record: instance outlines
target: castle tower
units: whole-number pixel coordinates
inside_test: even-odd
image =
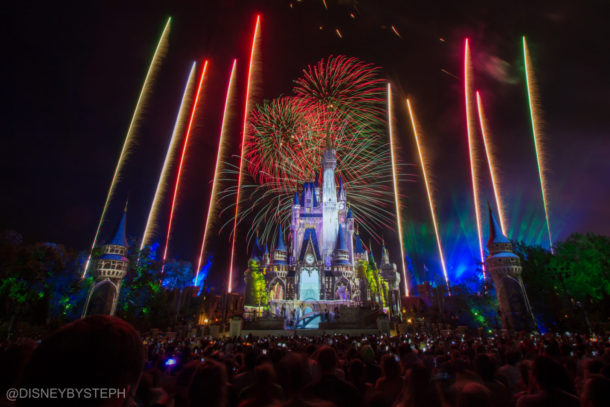
[[[273,265],[280,265],[285,266],[287,263],[287,250],[284,242],[281,224],[279,227],[277,243],[275,249],[273,253]]]
[[[111,240],[106,244],[102,246],[102,254],[95,260],[93,275],[95,281],[90,290],[83,310],[82,317],[90,315],[114,315],[118,301],[122,280],[126,275],[129,265],[129,261],[126,256],[128,246],[126,236],[126,217],[127,205],[125,205],[124,211]]]
[[[357,230],[356,229],[355,243],[354,252],[354,256],[355,262],[359,261],[360,260],[367,261],[368,259],[366,252],[362,243],[361,237],[360,236]]]
[[[486,259],[486,267],[493,280],[497,295],[499,312],[503,329],[520,330],[535,329],[535,321],[521,276],[522,270],[520,259],[512,250],[512,244],[502,232],[489,206],[489,222],[490,226],[489,239],[487,243],[489,254]]]
[[[336,245],[335,249],[333,253],[333,260],[332,262],[333,266],[343,266],[341,267],[335,267],[335,269],[343,271],[343,269],[350,266],[348,250],[345,240],[344,232],[343,228],[340,223],[338,227],[338,232]]]
[[[293,200],[291,220],[291,226],[292,246],[292,251],[291,256],[294,260],[297,256],[298,245],[293,243],[298,240],[301,231],[299,229],[300,216],[301,204],[299,200],[298,192],[295,191]]]
[[[347,231],[346,239],[348,248],[349,259],[352,264],[355,263],[354,250],[354,226],[355,228],[354,220],[351,208],[348,204],[347,214],[345,222]]]
[[[382,244],[381,265],[381,270],[380,270],[382,278],[388,283],[388,297],[391,314],[396,315],[400,315],[400,287],[399,287],[401,279],[400,275],[397,271],[396,263],[390,263],[388,251],[384,244]]]
[[[337,191],[335,181],[335,172],[337,160],[336,157],[336,151],[332,144],[329,136],[326,143],[326,149],[323,154],[323,181],[322,196],[323,200],[322,204],[323,208],[322,255],[325,262],[331,256],[335,246],[338,230],[338,220]]]

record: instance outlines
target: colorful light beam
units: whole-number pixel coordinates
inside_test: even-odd
[[[471,172],[473,195],[475,213],[477,228],[479,248],[484,280],[486,277],[482,238],[482,228],[479,204],[478,177],[476,165],[476,148],[474,142],[474,135],[475,131],[473,123],[472,112],[471,87],[471,75],[470,56],[469,39],[466,37],[464,48],[464,89],[466,117],[466,124],[468,141]]]
[[[172,134],[158,182],[150,209],[143,235],[140,250],[141,250],[148,244],[154,236],[154,230],[157,224],[156,220],[159,215],[160,207],[166,192],[172,167],[179,148],[179,142],[184,130],[184,127],[188,113],[188,106],[190,102],[190,98],[196,71],[196,63],[193,63],[187,81],[182,97]]]
[[[171,17],[169,17],[158,42],[146,75],[132,116],[121,152],[113,176],[96,231],[92,245],[81,278],[85,278],[91,259],[92,251],[96,246],[98,241],[101,228],[105,221],[106,214],[110,203],[114,195],[116,187],[120,178],[123,167],[129,154],[135,143],[135,133],[143,110],[146,105],[147,97],[150,93],[157,73],[168,48],[168,41],[171,21]]]
[[[259,13],[256,18],[255,28],[252,38],[252,43],[249,63],[245,99],[244,115],[239,169],[234,221],[232,236],[231,254],[230,258],[229,273],[227,285],[227,291],[229,294],[232,290],[232,282],[234,261],[236,234],[237,236],[237,222],[239,211],[239,207],[241,192],[241,188],[244,165],[244,148],[246,143],[248,119],[250,107],[250,97],[253,67],[255,59],[256,44],[259,34],[260,21],[261,17]]]
[[[537,87],[528,49],[525,36],[522,37],[525,70],[528,99],[533,137],[542,196],[548,235],[550,251],[554,255],[554,250],[552,241],[551,228],[549,219],[548,196],[547,183],[545,177],[546,170],[544,153],[542,147],[542,133],[541,124],[539,118],[539,99],[537,93]]]
[[[390,146],[394,192],[396,216],[399,238],[401,254],[401,262],[403,269],[403,284],[406,296],[409,296],[409,290],[407,278],[407,271],[405,263],[404,244],[403,240],[402,225],[400,213],[399,194],[396,165],[395,152],[395,141],[393,129],[392,100],[391,84],[388,82],[387,87],[388,123],[390,139]]]
[[[413,133],[415,138],[419,157],[422,169],[426,191],[435,233],[437,245],[443,273],[449,295],[451,295],[451,291],[442,247],[438,227],[430,185],[427,174],[426,164],[420,143],[415,119],[409,99],[407,97],[406,102],[407,108],[409,115]]]
[[[226,136],[228,128],[229,106],[233,96],[234,80],[237,60],[234,59],[227,87],[224,109],[218,145],[214,175],[207,213],[205,220],[204,232],[202,240],[201,247],[197,263],[196,276],[195,282],[196,281],[200,271],[206,245],[208,233],[210,228],[210,219],[214,216],[216,209],[216,204],[218,200],[218,177],[220,170],[224,148],[226,141]]]
[[[203,66],[191,112],[180,157],[172,199],[165,243],[162,261],[162,268],[161,273],[163,273],[167,255],[171,235],[174,213],[180,184],[183,165],[189,144],[189,140],[193,123],[199,100],[202,87],[207,69],[208,61],[205,59]]]
[[[503,234],[506,234],[507,230],[503,208],[501,200],[501,195],[498,180],[497,168],[494,164],[494,156],[487,138],[487,129],[482,102],[479,91],[476,91],[476,98],[479,122],[483,141],[488,164],[491,178],[494,195],[496,202],[498,214]]]

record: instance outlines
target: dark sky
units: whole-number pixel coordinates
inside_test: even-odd
[[[429,152],[441,224],[454,225],[458,217],[466,219],[474,230],[461,81],[440,70],[461,78],[463,38],[471,37],[476,88],[482,91],[501,171],[506,205],[513,234],[545,246],[545,236],[540,233],[543,217],[523,78],[521,35],[527,35],[539,84],[549,166],[551,222],[556,240],[575,232],[610,233],[610,118],[607,99],[610,93],[608,44],[610,9],[605,2],[535,1],[420,2],[391,0],[343,1],[328,0],[328,11],[321,0],[301,1],[82,2],[43,2],[19,1],[3,6],[2,99],[0,126],[3,142],[0,177],[0,229],[17,229],[27,241],[53,241],[84,250],[90,245],[142,81],[165,19],[173,16],[169,51],[160,70],[138,137],[139,144],[130,159],[101,236],[107,239],[126,197],[130,196],[129,235],[141,235],[173,124],[186,75],[193,60],[210,59],[210,80],[193,133],[194,147],[189,151],[171,255],[192,260],[199,244],[216,149],[223,92],[232,58],[238,58],[238,106],[242,105],[249,42],[256,12],[262,12],[262,85],[256,90],[259,100],[290,93],[293,81],[305,66],[331,54],[345,54],[378,64],[402,97],[408,94],[413,100]],[[430,223],[423,185],[419,182],[401,185],[406,197],[404,215],[415,230]],[[403,162],[418,162],[403,110],[397,114]],[[238,152],[241,111],[236,111],[232,129],[231,154]],[[218,247],[226,246],[229,237],[224,233],[215,242]],[[493,200],[489,188],[482,186],[483,198]],[[453,231],[448,225],[445,233],[448,247]],[[419,247],[431,247],[429,234]],[[401,39],[389,29],[393,24],[400,33]],[[389,244],[396,254],[398,244]]]

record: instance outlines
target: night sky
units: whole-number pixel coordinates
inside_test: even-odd
[[[305,66],[331,54],[346,54],[380,65],[397,92],[397,127],[403,163],[417,163],[415,145],[400,101],[408,95],[414,103],[429,156],[450,272],[455,277],[470,267],[477,252],[461,79],[464,36],[471,37],[475,88],[482,90],[491,134],[497,152],[511,237],[548,247],[524,83],[521,36],[526,34],[540,90],[549,168],[551,224],[556,241],[576,231],[610,235],[610,145],[608,23],[610,11],[605,2],[531,1],[493,2],[443,2],[327,0],[328,11],[321,0],[300,1],[82,2],[16,2],[3,6],[2,103],[0,126],[3,141],[0,178],[0,230],[13,229],[23,234],[26,242],[53,241],[84,251],[90,246],[113,172],[150,58],[167,17],[173,16],[169,47],[138,133],[138,146],[133,152],[102,232],[102,239],[107,239],[129,195],[128,235],[138,236],[142,233],[190,64],[208,57],[210,63],[209,79],[192,135],[193,147],[188,154],[170,256],[194,261],[198,250],[213,170],[225,85],[233,57],[238,59],[237,107],[231,127],[231,154],[238,154],[249,44],[256,13],[262,13],[262,80],[255,92],[258,101],[291,93],[293,81]],[[408,251],[417,270],[438,268],[425,192],[417,166],[406,167],[419,181],[402,185]],[[211,278],[216,281],[224,272],[228,233],[221,234],[211,248],[217,254]],[[482,200],[494,202],[484,161],[480,161]],[[394,232],[385,232],[387,243],[397,264],[398,243]],[[236,260],[243,271],[247,257],[242,250]],[[400,39],[390,28],[396,26]]]

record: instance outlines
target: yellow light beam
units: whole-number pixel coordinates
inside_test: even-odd
[[[154,235],[161,204],[165,195],[171,173],[170,169],[172,168],[179,149],[181,137],[183,133],[188,113],[188,106],[190,105],[196,69],[196,63],[193,62],[182,97],[172,134],[158,182],[149,213],[143,235],[140,250],[149,244]]]
[[[427,174],[426,161],[425,163],[423,152],[420,143],[415,119],[409,99],[407,97],[406,103],[411,123],[413,133],[415,138],[423,175],[427,195],[436,238],[437,245],[443,273],[449,295],[451,295],[450,286],[446,267],[445,260],[440,238],[433,200],[429,180]]]
[[[479,122],[489,169],[492,183],[494,195],[496,201],[497,209],[503,234],[506,235],[507,229],[501,198],[500,189],[498,179],[497,168],[494,164],[494,160],[495,158],[488,142],[486,121],[485,119],[483,107],[479,91],[476,91],[476,97]]]
[[[405,260],[403,237],[399,197],[399,192],[397,174],[395,152],[395,138],[393,130],[392,97],[391,85],[388,81],[387,88],[388,121],[390,140],[390,147],[392,167],[393,183],[396,214],[399,238],[401,255],[401,262],[403,270],[403,282],[405,295],[409,297],[409,288],[407,278],[407,272]]]
[[[168,46],[168,40],[171,21],[171,16],[167,21],[159,41],[156,48],[137,101],[136,107],[132,116],[125,139],[106,199],[91,248],[81,278],[85,277],[90,264],[92,252],[97,244],[102,225],[105,221],[106,214],[110,203],[112,199],[125,162],[132,148],[135,144],[135,133],[142,111],[146,104],[147,97],[151,90],[154,79],[160,67],[162,60],[166,53]]]
[[[222,161],[222,157],[224,154],[224,148],[226,144],[226,135],[228,131],[229,114],[230,112],[229,106],[233,98],[234,86],[234,80],[237,60],[234,59],[228,83],[222,121],[218,145],[214,175],[207,213],[205,220],[204,232],[197,264],[196,275],[195,281],[197,282],[198,275],[200,271],[206,245],[208,233],[211,225],[210,220],[214,215],[216,211],[216,207],[218,191],[218,178]]]

